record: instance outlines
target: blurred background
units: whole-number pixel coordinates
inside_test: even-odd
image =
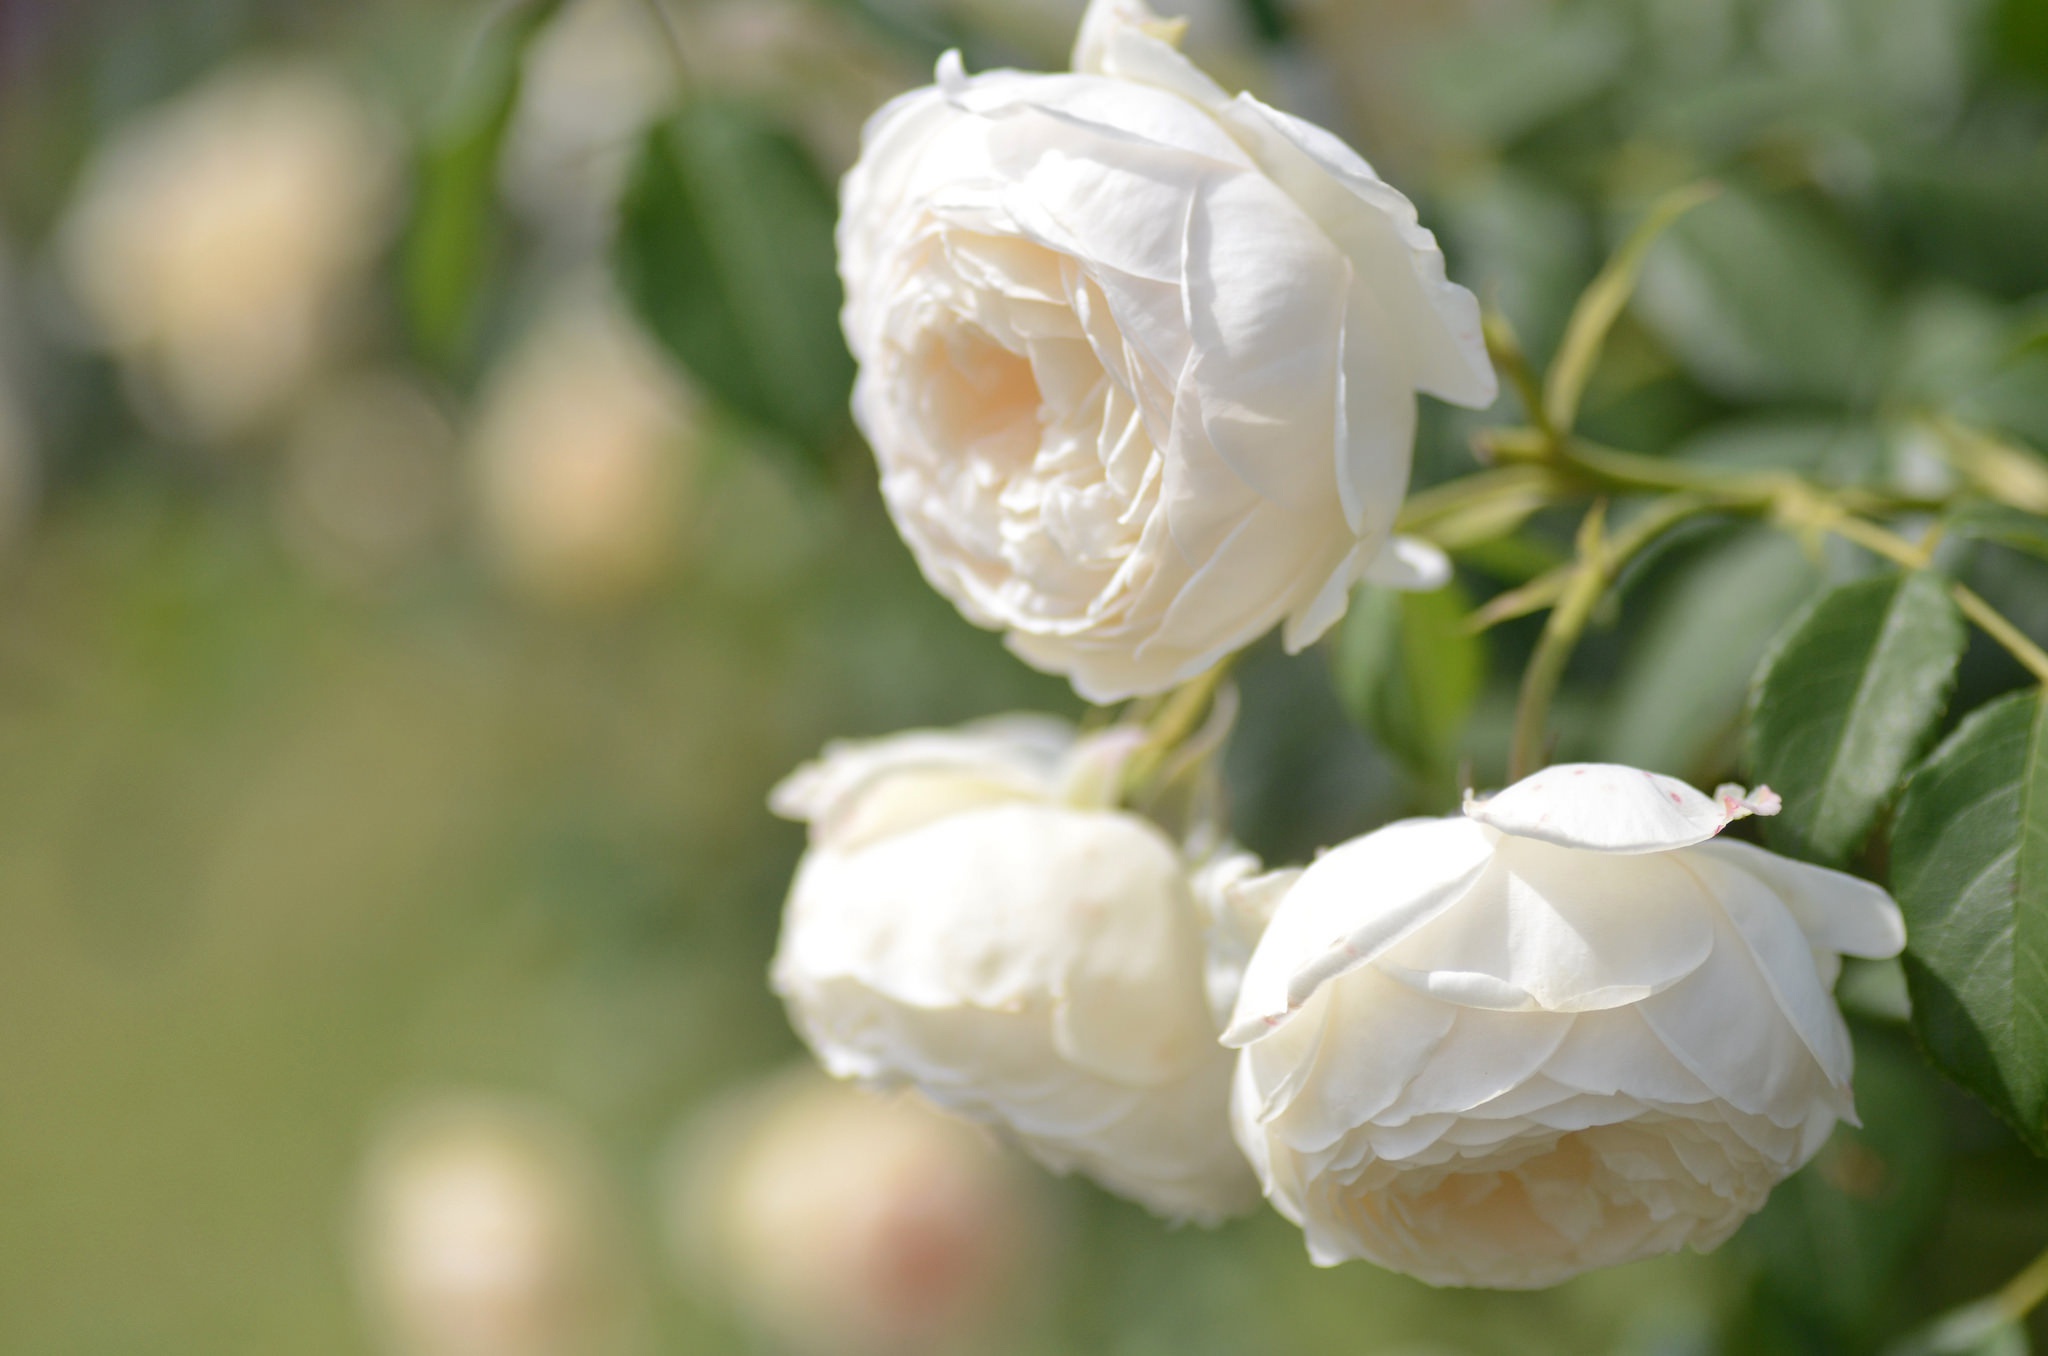
[[[1028,707],[1079,714],[1065,685],[1028,672],[925,587],[887,523],[844,405],[850,366],[834,330],[830,195],[868,113],[957,44],[970,65],[1064,66],[1079,0],[0,0],[0,1213],[0,1350],[39,1353],[398,1353],[409,1356],[768,1352],[1585,1354],[1859,1352],[2001,1282],[2048,1240],[2048,1171],[1910,1051],[1895,970],[1852,973],[1862,1115],[1721,1254],[1649,1262],[1532,1296],[1438,1291],[1358,1265],[1318,1272],[1277,1216],[1174,1232],[1083,1184],[1056,1181],[914,1105],[842,1095],[810,1077],[764,974],[801,832],[765,812],[770,784],[824,741]],[[1190,51],[1223,80],[1337,129],[1422,206],[1461,278],[1506,312],[1539,363],[1604,254],[1655,193],[1707,174],[1727,187],[1660,245],[1586,404],[1591,437],[1667,456],[1927,486],[1962,471],[2048,501],[2048,4],[2002,0],[1168,0],[1194,12]],[[1524,623],[1471,641],[1440,613],[1362,604],[1335,643],[1295,659],[1257,651],[1229,772],[1240,836],[1277,862],[1498,779]],[[1733,731],[1756,657],[1801,600],[1857,563],[1748,530],[1705,526],[1646,562],[1572,672],[1563,749],[1712,781],[1741,770]],[[1570,524],[1545,517],[1462,557],[1458,610],[1561,559]],[[1989,544],[1954,566],[2036,636],[2048,636],[2048,565]],[[1470,433],[1515,411],[1426,411],[1420,482],[1471,470]],[[1451,649],[1452,692],[1403,688],[1387,637]],[[2021,678],[1979,645],[1958,710]]]

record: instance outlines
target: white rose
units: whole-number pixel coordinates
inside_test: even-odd
[[[1830,992],[1842,955],[1891,956],[1904,944],[1900,912],[1878,886],[1740,843],[1707,841],[1737,815],[1776,810],[1775,796],[1723,787],[1716,801],[1675,780],[1620,766],[1551,767],[1450,819],[1402,821],[1331,851],[1296,878],[1267,877],[1245,889],[1282,897],[1250,965],[1226,1043],[1243,1048],[1232,1103],[1236,1131],[1275,1206],[1304,1229],[1313,1261],[1328,1266],[1356,1256],[1437,1284],[1538,1288],[1593,1268],[1687,1247],[1715,1247],[1825,1141],[1838,1116],[1852,1118],[1850,1041]]]
[[[1073,74],[964,73],[956,53],[940,61],[938,84],[897,98],[869,122],[861,159],[844,181],[838,240],[848,342],[860,365],[854,412],[881,465],[883,496],[928,579],[975,623],[1007,631],[1012,650],[1099,703],[1170,688],[1284,621],[1288,649],[1303,649],[1340,617],[1356,580],[1433,585],[1443,563],[1425,548],[1389,538],[1409,477],[1417,391],[1480,407],[1496,394],[1473,296],[1445,279],[1443,256],[1407,201],[1330,133],[1219,87],[1176,52],[1161,21],[1136,0],[1096,0],[1083,23]]]
[[[1232,1140],[1226,1114],[1233,1057],[1216,1042],[1221,1017],[1206,993],[1205,910],[1185,855],[1151,822],[1106,805],[1129,730],[1075,742],[1070,726],[1021,716],[945,732],[917,732],[862,744],[839,744],[777,788],[775,810],[811,822],[811,843],[792,888],[771,979],[801,1033],[830,1073],[876,1084],[913,1084],[938,1106],[1002,1128],[1054,1171],[1077,1170],[1166,1216],[1212,1222],[1256,1201],[1256,1185]],[[1208,868],[1200,879],[1220,883],[1231,873]]]

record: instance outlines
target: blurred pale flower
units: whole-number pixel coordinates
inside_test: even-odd
[[[642,130],[676,97],[675,57],[648,0],[579,0],[567,6],[536,40],[525,64],[520,100],[509,131],[501,168],[507,196],[523,214],[546,225],[553,234],[584,250],[599,246],[609,233],[611,216]]]
[[[595,1349],[602,1322],[598,1210],[588,1168],[566,1128],[536,1109],[470,1099],[452,1099],[416,1109],[387,1129],[373,1147],[365,1183],[359,1264],[367,1301],[393,1349],[404,1356],[581,1356]]]
[[[455,434],[448,417],[424,391],[403,377],[388,372],[355,375],[324,385],[308,402],[288,439],[279,485],[278,512],[286,544],[303,563],[330,582],[348,586],[370,585],[413,563],[429,550],[451,516]]]
[[[1850,1036],[1830,994],[1843,955],[1890,957],[1904,944],[1900,913],[1880,887],[1741,843],[1708,841],[1735,816],[1776,812],[1776,797],[1725,786],[1713,799],[1671,779],[1615,765],[1549,768],[1450,819],[1401,821],[1331,851],[1304,872],[1267,876],[1240,889],[1279,903],[1248,968],[1226,1043],[1243,1048],[1232,1103],[1236,1131],[1276,1207],[1305,1230],[1312,1260],[1328,1266],[1356,1256],[1437,1284],[1538,1288],[1590,1269],[1681,1248],[1717,1246],[1852,1113]]]
[[[987,1350],[993,1325],[1028,1279],[1042,1245],[1043,1221],[1007,1163],[985,1134],[906,1096],[876,1095],[805,1072],[750,1090],[695,1117],[678,1141],[673,1160],[672,1224],[690,1276],[718,1291],[749,1324],[794,1351],[822,1356],[894,1356],[949,1350]]]
[[[492,378],[483,400],[472,450],[481,521],[488,549],[511,582],[539,600],[566,605],[607,603],[642,590],[658,579],[677,553],[694,447],[692,403],[665,363],[607,295],[578,288],[556,303]]]
[[[859,127],[870,114],[919,74],[842,10],[797,0],[717,0],[688,8],[687,38],[695,79],[714,81],[721,91],[777,109],[825,166],[836,175],[852,163],[859,150]]]
[[[1173,29],[1134,0],[1096,0],[1083,23],[1072,74],[964,73],[955,54],[941,61],[937,85],[898,98],[868,124],[861,161],[844,181],[839,244],[848,343],[861,363],[854,410],[881,464],[884,498],[928,579],[978,624],[1005,630],[1012,650],[1101,703],[1185,681],[1283,621],[1289,650],[1307,646],[1341,616],[1355,581],[1432,584],[1443,568],[1435,553],[1389,540],[1409,476],[1418,389],[1465,404],[1489,404],[1496,390],[1472,295],[1446,280],[1442,255],[1408,202],[1331,134],[1241,95],[1233,100],[1173,48]]]
[[[89,168],[61,233],[60,248],[68,282],[99,338],[125,361],[146,410],[159,411],[179,430],[206,440],[236,439],[278,413],[329,353],[344,306],[385,240],[393,204],[394,156],[379,124],[335,78],[311,66],[234,70],[144,116],[112,138]]]
[[[503,161],[503,190],[521,214],[543,225],[568,254],[596,250],[609,238],[619,195],[645,129],[670,111],[679,98],[678,61],[687,59],[692,91],[748,100],[776,109],[835,174],[854,159],[860,122],[906,82],[890,51],[834,9],[796,0],[740,0],[655,6],[644,0],[578,0],[549,25],[531,50]]]
[[[831,1073],[877,1084],[911,1083],[939,1106],[1002,1128],[1054,1171],[1076,1170],[1168,1217],[1213,1221],[1251,1205],[1256,1187],[1230,1137],[1226,1107],[1232,1059],[1216,1042],[1219,1020],[1206,988],[1207,942],[1214,902],[1196,888],[1228,877],[1210,869],[1193,878],[1187,857],[1151,822],[1111,806],[1129,730],[1077,741],[1070,726],[1047,717],[1011,716],[962,727],[833,746],[775,790],[776,811],[810,823],[811,843],[791,891],[771,979],[801,1033]]]

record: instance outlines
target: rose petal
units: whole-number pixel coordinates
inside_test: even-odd
[[[1457,906],[1392,945],[1377,962],[1385,972],[1446,1000],[1476,1007],[1572,1013],[1631,1005],[1682,982],[1706,962],[1713,948],[1713,903],[1695,876],[1673,859],[1655,856],[1599,858],[1524,839],[1502,840],[1490,868],[1469,887]]]
[[[1842,872],[1801,862],[1737,840],[1717,840],[1691,849],[1737,867],[1761,880],[1780,896],[1815,949],[1876,960],[1897,956],[1907,941],[1903,919],[1896,903],[1882,887]]]
[[[1753,813],[1774,813],[1762,799],[1752,803],[1740,796],[1714,800],[1676,779],[1625,766],[1603,764],[1566,764],[1545,768],[1491,797],[1466,799],[1464,814],[1507,834],[1592,851],[1633,854],[1669,851],[1709,840],[1734,819]]]
[[[1402,821],[1328,852],[1308,869],[1281,901],[1248,967],[1232,1024],[1223,1037],[1224,1045],[1241,1048],[1281,1025],[1323,983],[1368,962],[1457,901],[1489,863],[1493,842],[1480,827],[1457,819]]]

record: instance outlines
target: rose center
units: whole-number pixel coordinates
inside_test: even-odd
[[[998,464],[1005,470],[1023,469],[1037,452],[1041,436],[1041,394],[1029,359],[1006,348],[979,327],[963,326],[933,338],[923,355],[922,390],[926,426],[943,446]]]

